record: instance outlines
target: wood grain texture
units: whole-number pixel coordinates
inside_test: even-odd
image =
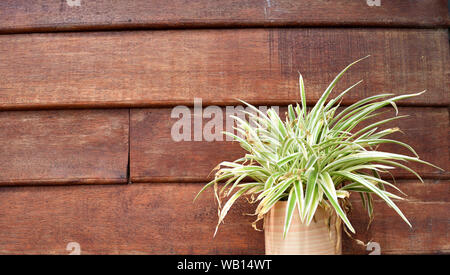
[[[216,238],[212,238],[217,219],[217,209],[210,189],[193,205],[192,200],[203,184],[193,183],[176,183],[172,184],[159,183],[153,184],[60,186],[38,187],[16,187],[0,188],[0,200],[2,204],[0,211],[0,254],[70,254],[66,249],[68,242],[78,242],[81,247],[81,254],[264,254],[264,233],[254,231],[250,224],[254,217],[241,215],[254,211],[253,206],[249,206],[244,199],[238,201],[230,211]],[[414,226],[412,230],[397,217],[393,210],[376,202],[376,217],[368,234],[364,233],[366,225],[366,213],[357,210],[358,200],[354,200],[355,209],[352,215],[352,222],[364,236],[358,235],[364,241],[372,240],[381,244],[381,253],[388,254],[397,253],[412,254],[449,253],[448,234],[449,181],[427,181],[423,184],[410,181],[398,182],[410,196],[410,202],[399,203],[406,216],[410,219]],[[343,254],[369,254],[363,247],[354,245],[353,241],[344,236]]]
[[[178,0],[167,1],[163,0],[111,1],[104,0],[90,1],[85,0],[37,1],[15,0],[2,0],[0,4],[0,32],[4,33],[58,31],[127,29],[134,28],[180,28],[203,27],[308,26],[410,26],[421,27],[444,26],[449,25],[446,0],[396,1],[381,1],[381,6],[369,6],[366,0],[350,1],[343,0],[327,1],[285,0],[231,0],[221,1],[199,0],[192,1]]]
[[[224,30],[187,30],[116,32],[63,33],[8,35],[0,35],[0,109],[26,109],[80,107],[124,107],[171,106],[179,104],[193,104],[193,98],[202,98],[204,103],[221,105],[236,104],[238,98],[257,104],[286,104],[298,100],[298,70],[304,75],[309,103],[316,101],[338,72],[351,62],[370,53],[370,58],[352,68],[335,89],[336,93],[362,79],[363,83],[345,98],[343,104],[348,104],[366,96],[386,92],[401,94],[421,91],[427,89],[428,93],[420,97],[406,100],[402,104],[448,106],[450,102],[448,95],[449,79],[449,55],[448,32],[443,29],[228,29]]]
[[[366,213],[363,209],[359,196],[354,196],[352,204],[353,210],[349,217],[358,233],[355,237],[365,242],[371,241],[380,243],[381,250],[381,254],[450,254],[449,234],[450,230],[449,224],[450,216],[448,211],[450,206],[449,202],[450,188],[449,181],[426,181],[424,184],[419,182],[399,182],[398,186],[408,195],[408,201],[396,203],[412,224],[412,228],[409,228],[403,221],[399,220],[398,215],[381,200],[376,199],[374,206],[375,219],[367,231],[368,219]],[[347,241],[343,242],[343,250],[361,253],[361,246],[352,241],[347,237]]]
[[[194,141],[194,112],[191,108],[191,141],[175,141],[171,134],[172,128],[179,119],[171,117],[171,109],[131,109],[131,119],[130,142],[131,146],[130,157],[130,176],[132,182],[149,182],[205,181],[212,169],[222,161],[232,161],[243,156],[244,152],[236,142],[224,141],[206,141],[203,135],[201,141]],[[433,108],[401,107],[399,115],[409,115],[409,117],[392,122],[381,129],[392,127],[399,127],[405,134],[397,133],[390,137],[407,143],[414,148],[422,159],[433,163],[447,171],[443,172],[431,167],[413,163],[409,166],[417,170],[422,176],[436,178],[449,177],[449,122],[448,108]],[[412,155],[402,147],[389,145],[379,148],[390,152],[402,153]],[[415,177],[407,172],[397,169],[392,172],[397,178]],[[223,130],[226,129],[226,110],[222,111]],[[390,112],[383,114],[384,118],[395,116],[395,112],[389,108]],[[202,123],[203,127],[212,119],[204,118]],[[280,114],[284,113],[285,108],[280,108]]]
[[[217,222],[217,212],[211,192],[193,204],[193,199],[201,187],[201,184],[132,184],[130,185],[97,185],[60,187],[8,188],[0,189],[0,199],[2,206],[0,217],[0,253],[48,253],[69,254],[65,250],[68,242],[78,242],[81,246],[81,254],[115,254],[119,253],[140,254],[230,254],[259,253],[264,251],[263,233],[254,231],[250,224],[252,217],[242,215],[242,212],[251,210],[243,204],[230,211],[226,227],[221,228],[219,235],[213,239],[214,228]],[[20,217],[15,217],[16,213],[20,213]]]
[[[54,111],[31,111],[27,112],[15,111],[0,112],[0,185],[36,184],[117,183],[127,183],[128,141],[128,110],[56,110]]]

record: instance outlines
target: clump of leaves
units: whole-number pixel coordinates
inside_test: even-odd
[[[219,220],[216,230],[235,201],[241,196],[251,195],[258,204],[255,213],[258,222],[280,200],[287,200],[284,229],[284,236],[288,232],[293,216],[294,211],[298,211],[301,221],[310,225],[318,206],[333,209],[350,231],[355,232],[344,210],[343,203],[349,196],[351,192],[359,193],[371,219],[373,218],[372,196],[376,195],[385,201],[410,226],[412,226],[392,199],[403,199],[385,189],[386,185],[402,192],[393,184],[381,178],[380,173],[389,173],[389,169],[400,168],[409,171],[422,181],[421,177],[404,163],[415,162],[434,166],[420,159],[412,147],[402,142],[385,137],[400,130],[396,128],[377,130],[380,125],[404,117],[398,116],[374,122],[355,132],[355,127],[361,123],[378,115],[376,111],[387,105],[392,105],[398,113],[396,101],[420,95],[423,93],[394,96],[390,94],[380,94],[363,99],[338,112],[340,101],[344,95],[361,82],[355,84],[327,102],[328,97],[343,74],[360,59],[349,65],[337,75],[314,106],[308,112],[306,104],[306,94],[303,79],[300,74],[299,80],[301,104],[288,105],[285,122],[272,108],[265,113],[243,101],[253,112],[245,112],[253,122],[234,116],[240,136],[225,131],[225,134],[233,137],[248,153],[243,157],[232,162],[224,161],[219,164],[214,179],[203,187],[196,198],[208,187],[214,186],[215,196],[219,204]],[[378,151],[376,147],[384,143],[393,143],[407,148],[414,156]],[[221,200],[224,196],[230,199],[221,207]],[[219,190],[218,182],[225,182]]]

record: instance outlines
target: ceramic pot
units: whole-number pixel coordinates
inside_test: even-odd
[[[332,211],[325,211],[322,207],[318,207],[312,222],[309,226],[301,222],[298,211],[294,211],[293,219],[289,230],[285,238],[283,238],[283,229],[285,220],[285,216],[287,201],[278,201],[266,215],[264,219],[265,243],[265,251],[266,255],[284,255],[327,254],[341,254],[341,250],[342,246],[341,241],[341,220],[337,218],[336,214]]]

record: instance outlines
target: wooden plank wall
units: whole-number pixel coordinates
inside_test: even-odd
[[[2,149],[0,156],[0,185],[37,184],[92,183],[127,183],[128,147],[128,109],[92,110],[65,110],[0,112],[0,145]]]
[[[91,107],[121,107],[136,106],[145,107],[183,105],[192,105],[194,97],[202,98],[204,104],[224,105],[237,103],[238,98],[257,104],[288,104],[298,99],[298,71],[302,72],[307,82],[309,103],[314,102],[338,72],[352,61],[370,54],[371,58],[360,64],[348,75],[343,78],[336,90],[341,90],[363,79],[361,89],[345,98],[344,104],[352,103],[359,99],[385,91],[399,94],[429,90],[423,97],[406,100],[400,104],[447,106],[450,100],[445,96],[449,85],[448,68],[448,30],[438,29],[307,29],[303,28],[287,29],[258,29],[140,31],[26,34],[0,36],[0,72],[2,76],[0,90],[0,107],[7,109]]]
[[[400,102],[400,115],[410,115],[396,124],[404,131],[394,137],[412,145],[423,159],[442,167],[445,172],[423,166],[413,166],[426,180],[422,183],[402,171],[394,172],[398,184],[409,196],[400,206],[413,224],[411,229],[388,207],[380,201],[375,202],[376,219],[367,231],[367,218],[357,197],[351,199],[354,206],[351,218],[361,240],[379,242],[383,254],[421,254],[450,253],[449,233],[449,147],[449,49],[447,0],[405,1],[329,1],[283,0],[209,1],[205,0],[95,1],[80,0],[46,1],[0,1],[0,254],[68,254],[66,247],[69,242],[79,242],[83,254],[264,254],[263,234],[250,228],[251,217],[241,215],[255,209],[242,200],[230,213],[216,238],[211,238],[218,218],[211,190],[194,205],[192,199],[208,178],[209,171],[221,160],[232,160],[242,153],[238,145],[227,141],[173,141],[170,134],[176,119],[170,117],[172,108],[179,105],[192,106],[195,98],[202,100],[203,106],[220,105],[226,122],[226,106],[238,104],[236,97],[263,106],[279,106],[282,114],[286,105],[298,100],[297,72],[304,74],[309,104],[313,104],[337,73],[350,62],[370,54],[370,58],[352,68],[336,88],[336,92],[362,79],[363,83],[343,100],[345,106],[365,97],[383,92],[401,94],[428,90],[424,95]],[[364,248],[345,236],[343,252],[347,254],[369,254]],[[393,152],[405,152],[396,147],[388,147]],[[367,4],[381,2],[380,6]]]
[[[22,0],[5,0],[0,2],[0,20],[1,32],[7,33],[61,31],[98,30],[109,30],[131,28],[173,28],[228,27],[321,26],[391,26],[439,27],[448,25],[447,4],[445,0],[401,1],[384,1],[381,6],[369,6],[368,2],[378,2],[365,0],[357,1],[336,0],[332,1],[317,1],[299,0],[295,1],[283,0],[224,0],[220,1],[198,0],[191,1],[177,0],[151,0],[117,1],[99,0],[95,1],[79,0],[48,1],[42,0],[31,1]]]

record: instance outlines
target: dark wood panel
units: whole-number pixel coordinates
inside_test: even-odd
[[[74,110],[34,111],[23,112],[19,111],[12,111],[0,112],[0,185],[80,183],[122,183],[127,182],[128,140],[128,120],[129,110]]]
[[[0,36],[0,109],[79,107],[167,106],[181,104],[192,104],[195,97],[203,99],[204,104],[235,104],[237,98],[260,104],[286,104],[298,99],[298,70],[304,74],[309,102],[314,102],[337,74],[349,63],[361,57],[371,54],[370,58],[357,65],[344,77],[336,88],[336,93],[362,79],[363,83],[345,98],[343,104],[349,104],[362,97],[385,92],[400,94],[429,90],[425,95],[405,101],[401,104],[434,105],[449,105],[449,47],[447,30],[439,29],[236,29],[228,30],[140,31],[130,32],[29,34]]]
[[[219,235],[213,240],[214,227],[217,222],[217,212],[212,195],[210,192],[193,205],[193,199],[200,188],[200,184],[133,184],[129,185],[100,185],[55,187],[7,188],[0,189],[0,199],[2,206],[0,217],[0,253],[58,253],[67,254],[66,245],[70,242],[78,242],[81,246],[81,254],[109,254],[124,253],[139,254],[143,253],[160,254],[230,254],[261,253],[264,249],[264,242],[261,242],[262,234],[254,231],[250,224],[252,217],[242,215],[242,211],[251,211],[243,204],[230,211],[227,227],[223,227]]]
[[[0,187],[0,200],[2,204],[0,211],[0,254],[70,254],[66,249],[68,242],[79,242],[83,254],[264,254],[263,233],[254,231],[249,223],[254,219],[241,213],[251,213],[254,209],[242,198],[230,211],[217,236],[212,238],[217,219],[217,209],[210,189],[193,205],[192,200],[203,184],[196,183],[179,184],[156,183],[151,184],[63,186],[39,187]],[[376,202],[376,217],[368,234],[364,233],[366,224],[365,212],[355,209],[352,215],[352,222],[363,235],[357,235],[365,241],[371,239],[380,244],[382,253],[388,254],[397,253],[414,254],[449,253],[448,236],[448,193],[450,181],[427,181],[423,184],[408,181],[399,183],[410,195],[411,202],[398,203],[414,226],[412,230],[396,216],[393,210]],[[353,241],[344,236],[344,254],[369,254],[363,247],[355,245]],[[360,206],[357,199],[353,203],[355,208]]]
[[[131,113],[131,130],[130,173],[132,182],[165,181],[204,181],[212,169],[222,161],[231,161],[242,157],[244,152],[236,142],[224,141],[207,141],[203,135],[200,141],[194,141],[194,110],[189,109],[192,116],[190,141],[175,141],[170,131],[178,132],[179,128],[174,124],[181,120],[176,116],[171,119],[171,109],[133,109]],[[443,172],[428,166],[411,163],[410,167],[416,169],[422,176],[437,178],[449,176],[448,128],[449,120],[447,108],[433,108],[401,107],[398,115],[409,115],[409,117],[387,124],[385,128],[398,126],[404,134],[399,133],[393,134],[392,138],[408,143],[416,149],[421,159],[432,162],[448,172]],[[404,147],[390,145],[380,148],[391,152],[410,154]],[[415,177],[408,172],[396,169],[392,173],[397,177]],[[227,129],[226,117],[232,113],[222,109],[223,130]],[[383,115],[387,118],[395,115],[394,110]],[[202,124],[206,125],[210,118],[203,118]],[[280,108],[280,114],[284,113],[285,108]]]
[[[368,1],[364,0],[354,1],[337,0],[333,1],[279,0],[233,0],[219,1],[197,0],[193,1],[177,0],[166,1],[162,0],[114,1],[102,0],[98,1],[72,0],[48,1],[5,0],[0,2],[0,32],[7,33],[18,32],[84,30],[102,29],[159,28],[221,27],[264,26],[421,26],[444,26],[448,24],[447,4],[445,0],[397,1]],[[379,6],[369,4],[379,2]]]
[[[396,202],[399,207],[407,217],[411,223],[413,227],[409,228],[403,221],[399,220],[398,215],[381,200],[376,199],[374,206],[375,218],[367,231],[368,219],[365,210],[363,210],[361,202],[358,198],[358,196],[354,196],[352,203],[354,211],[349,215],[358,234],[353,236],[365,242],[371,241],[380,243],[381,254],[419,254],[450,253],[450,243],[448,242],[449,222],[449,202],[450,186],[448,181],[426,181],[425,184],[418,182],[399,182],[399,186],[404,192],[408,194],[408,201],[404,202]],[[351,251],[357,253],[371,253],[361,251],[362,246],[346,237],[347,241],[343,241],[343,251]]]

